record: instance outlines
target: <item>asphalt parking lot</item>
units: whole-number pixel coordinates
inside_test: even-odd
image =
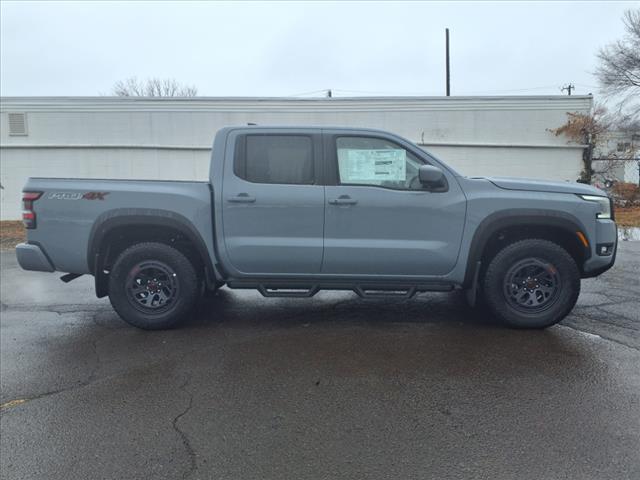
[[[65,286],[55,275],[24,272],[17,267],[13,252],[1,252],[1,475],[2,479],[177,478],[267,479],[398,478],[639,479],[640,470],[640,242],[622,242],[616,267],[597,279],[585,280],[577,309],[560,325],[541,332],[505,330],[466,308],[460,294],[424,294],[412,300],[363,300],[350,293],[322,293],[313,299],[264,299],[254,292],[222,290],[217,297],[202,304],[197,315],[181,330],[146,333],[127,326],[115,315],[106,299],[95,299],[90,278],[81,278]]]

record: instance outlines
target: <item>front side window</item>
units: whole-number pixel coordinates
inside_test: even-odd
[[[422,188],[418,178],[418,169],[423,163],[410,152],[396,144],[385,139],[369,137],[338,137],[336,141],[339,177],[340,184],[357,185],[369,185],[395,189],[410,190]]]
[[[314,184],[312,139],[308,136],[298,135],[252,135],[239,136],[237,143],[234,165],[234,173],[239,177],[250,182],[274,184]]]

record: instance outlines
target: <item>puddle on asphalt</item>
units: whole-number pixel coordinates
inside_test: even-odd
[[[618,227],[618,239],[624,241],[640,241],[640,227]]]

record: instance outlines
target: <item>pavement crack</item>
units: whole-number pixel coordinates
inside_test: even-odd
[[[64,387],[43,392],[35,395],[16,399],[0,404],[0,411],[4,411],[12,407],[18,406],[33,400],[37,400],[58,394],[83,388],[92,384],[99,380],[97,374],[102,365],[102,360],[97,347],[97,343],[105,336],[91,340],[91,346],[94,354],[96,363],[94,368],[84,381]]]
[[[185,431],[180,428],[178,424],[179,420],[184,416],[187,415],[192,408],[193,404],[193,394],[186,388],[191,378],[190,374],[179,388],[181,390],[189,394],[189,399],[187,407],[172,420],[172,426],[181,439],[184,448],[190,463],[190,468],[183,475],[183,479],[189,478],[194,473],[197,468],[196,454]]]
[[[18,406],[33,400],[36,400],[68,391],[71,391],[76,389],[81,388],[88,384],[82,384],[74,385],[58,389],[48,391],[35,395],[28,397],[21,398],[8,401],[0,404],[0,411],[4,412],[10,408]]]

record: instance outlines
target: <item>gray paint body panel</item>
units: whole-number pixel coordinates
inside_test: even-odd
[[[325,252],[322,272],[328,274],[356,274],[381,276],[394,275],[444,275],[453,269],[457,260],[464,223],[466,201],[458,185],[454,183],[454,188],[445,193],[432,193],[424,191],[401,191],[365,186],[327,186],[327,199],[348,195],[359,203],[350,206],[327,205],[325,219]]]
[[[592,195],[602,195],[605,193],[593,186],[575,182],[557,182],[533,179],[528,179],[505,177],[488,177],[486,178],[498,187],[509,190],[513,190],[536,191],[554,193],[566,193]]]
[[[90,273],[90,266],[87,260],[90,236],[96,220],[116,216],[139,215],[141,210],[151,216],[155,216],[161,224],[163,217],[156,213],[163,210],[166,217],[176,213],[186,218],[200,235],[209,251],[213,251],[213,231],[211,223],[211,197],[208,184],[204,182],[139,181],[80,179],[30,178],[25,186],[25,191],[41,191],[45,193],[33,204],[37,217],[37,229],[28,230],[28,241],[42,244],[57,271],[77,273]],[[107,192],[103,200],[88,200],[77,197],[87,192]]]
[[[330,275],[357,275],[381,279],[397,276],[433,277],[443,276],[453,269],[457,261],[465,221],[466,207],[466,198],[456,178],[457,174],[407,141],[386,132],[339,129],[326,129],[322,131],[330,140],[325,143],[325,159],[326,163],[338,161],[334,155],[328,154],[336,149],[332,139],[337,136],[372,136],[392,142],[414,154],[417,158],[442,168],[448,184],[448,190],[444,192],[432,192],[425,190],[397,190],[367,185],[339,185],[336,178],[327,178],[330,183],[326,188],[324,255],[322,273]],[[346,196],[357,202],[353,205],[330,205],[331,201]],[[337,173],[337,164],[329,172]]]
[[[227,127],[217,132],[212,149],[210,182],[190,182],[33,178],[28,180],[24,190],[45,192],[35,204],[38,228],[28,231],[28,242],[43,246],[56,271],[90,274],[92,268],[89,257],[92,239],[100,223],[115,218],[148,216],[161,224],[164,219],[181,222],[202,241],[218,281],[248,281],[264,279],[334,282],[380,281],[389,282],[438,282],[463,285],[480,230],[487,230],[493,218],[517,218],[525,212],[543,220],[551,217],[565,219],[568,225],[580,225],[590,242],[591,256],[582,268],[586,271],[596,271],[613,263],[613,257],[599,257],[595,251],[596,243],[616,243],[615,222],[596,219],[597,203],[582,200],[577,194],[606,195],[595,188],[579,184],[507,179],[464,178],[438,159],[402,138],[378,130],[308,127]],[[326,142],[319,140],[321,135],[335,132],[378,136],[395,141],[426,161],[442,168],[449,185],[449,192],[395,191],[374,187],[336,186],[326,172]],[[266,185],[247,182],[235,176],[232,165],[236,136],[246,133],[302,133],[314,136],[316,185]],[[329,206],[327,200],[346,193],[359,198],[355,206]],[[86,192],[109,192],[102,200],[73,199]],[[241,193],[256,197],[255,203],[234,203],[227,200]]]
[[[226,266],[231,275],[241,278],[257,274],[316,274],[320,272],[323,254],[323,220],[325,200],[325,187],[321,185],[290,185],[253,183],[238,177],[233,170],[237,132],[229,132],[225,154],[223,181],[220,187],[222,194],[222,237],[219,243],[224,245],[229,262]],[[312,138],[314,171],[317,181],[322,171],[322,152],[321,139],[318,130],[289,128],[285,129],[252,129],[251,134],[270,134],[307,135]],[[241,201],[248,198],[251,202],[245,203]]]

